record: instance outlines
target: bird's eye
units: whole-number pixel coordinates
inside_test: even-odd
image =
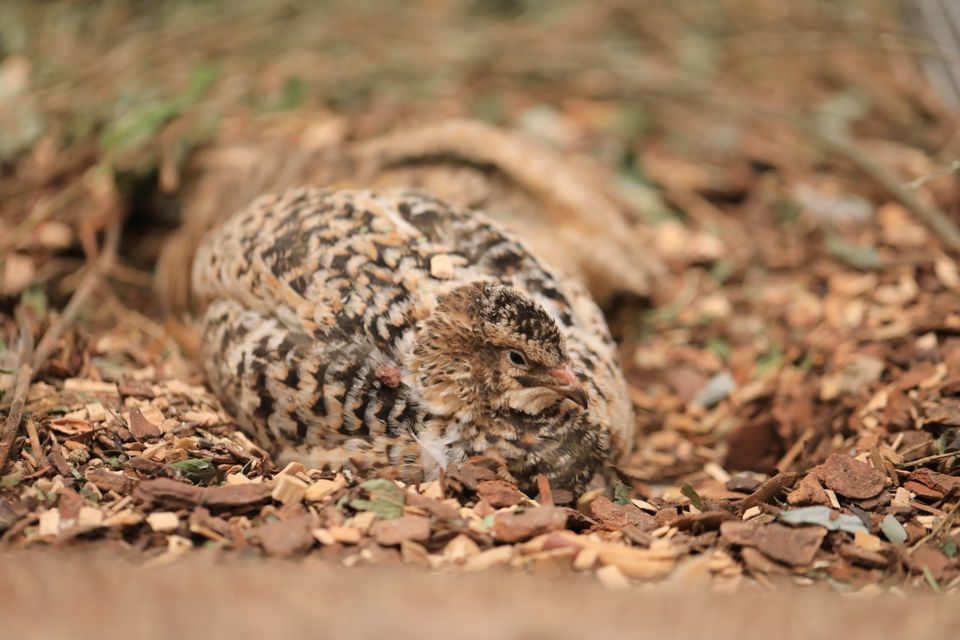
[[[520,367],[524,367],[528,364],[522,353],[511,349],[508,353],[508,357],[510,361],[514,366]]]

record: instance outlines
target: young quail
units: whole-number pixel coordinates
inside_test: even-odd
[[[625,454],[631,445],[634,420],[614,346],[600,311],[579,283],[554,275],[515,238],[478,212],[450,205],[417,191],[373,192],[304,188],[261,197],[205,237],[193,262],[192,285],[204,318],[203,358],[212,386],[243,428],[281,461],[299,460],[312,467],[341,465],[348,458],[360,464],[393,465],[408,483],[431,478],[447,465],[477,454],[498,458],[525,489],[534,487],[537,474],[544,473],[554,487],[581,492],[607,461]]]

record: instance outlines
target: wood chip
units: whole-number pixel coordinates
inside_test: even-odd
[[[821,477],[828,488],[845,497],[856,499],[867,499],[878,495],[885,485],[886,475],[870,465],[843,454],[831,454],[823,465],[817,468],[817,474]]]
[[[284,504],[294,504],[302,501],[306,493],[308,486],[306,482],[292,475],[278,475],[276,479],[276,483],[271,495],[273,499]]]
[[[889,565],[891,562],[890,558],[878,551],[869,549],[853,544],[846,543],[838,546],[837,550],[841,557],[855,564],[869,568],[883,568]]]
[[[442,554],[444,558],[450,562],[461,564],[468,559],[481,553],[479,546],[468,536],[463,534],[459,534],[448,542],[444,548]]]
[[[908,480],[922,485],[933,491],[942,495],[954,490],[960,490],[960,477],[953,476],[940,473],[924,468],[920,468],[912,471],[908,477]]]
[[[854,544],[863,549],[870,551],[879,551],[883,549],[885,545],[880,538],[865,531],[856,531],[854,534]]]
[[[798,477],[797,473],[789,472],[787,473],[779,473],[761,484],[755,491],[738,503],[739,508],[744,511],[754,506],[771,502],[775,498],[794,485]]]
[[[301,474],[305,474],[307,470],[305,466],[300,462],[296,461],[292,461],[285,466],[277,475],[277,477],[286,475],[295,476]]]
[[[143,515],[131,509],[125,509],[108,516],[103,522],[103,526],[110,528],[120,528],[138,525],[145,520]]]
[[[517,542],[529,539],[537,535],[564,528],[567,521],[567,512],[564,508],[556,507],[537,507],[517,513],[498,513],[495,517],[492,532],[495,538],[503,542]]]
[[[285,557],[304,552],[313,545],[315,539],[312,532],[315,527],[315,518],[309,514],[296,517],[272,522],[253,529],[250,533],[251,538],[259,543],[267,554],[272,556]]]
[[[103,491],[113,491],[121,494],[126,493],[131,485],[131,481],[122,473],[109,471],[101,468],[89,469],[85,472],[86,479]]]
[[[595,548],[584,548],[579,551],[575,557],[573,563],[574,570],[579,571],[588,571],[593,569],[597,564],[599,557],[599,551]]]
[[[60,514],[58,509],[54,508],[41,513],[39,517],[38,535],[41,537],[49,537],[56,536],[59,532],[61,519]]]
[[[656,519],[633,504],[623,505],[616,504],[604,496],[598,496],[589,504],[589,513],[598,523],[601,527],[610,530],[617,530],[627,525],[632,525],[643,531],[648,531],[657,528],[659,524]]]
[[[440,521],[451,521],[461,518],[457,509],[447,502],[432,498],[412,492],[408,491],[406,495],[406,502],[408,506],[421,509]]]
[[[373,523],[369,530],[369,535],[379,544],[386,546],[394,546],[408,540],[420,542],[427,540],[430,536],[430,519],[420,516],[407,515],[387,520],[379,520]]]
[[[183,421],[197,424],[208,427],[217,426],[225,422],[218,413],[211,411],[186,411],[181,416]]]
[[[791,572],[789,568],[771,559],[753,547],[744,547],[740,552],[746,566],[752,571],[768,574],[781,575],[789,575]]]
[[[430,273],[434,278],[443,279],[449,279],[453,278],[455,274],[454,269],[454,262],[451,256],[447,254],[437,254],[432,257],[430,261]]]
[[[336,540],[327,528],[323,528],[312,529],[311,533],[317,541],[326,546],[336,544]]]
[[[193,547],[192,541],[187,538],[176,535],[167,535],[167,550],[159,556],[153,558],[144,563],[143,567],[154,567],[163,566],[172,563],[186,555]]]
[[[676,559],[682,551],[672,548],[668,544],[660,550],[650,549],[641,549],[615,544],[604,544],[594,546],[600,562],[605,565],[614,565],[626,576],[641,579],[648,579],[661,578],[670,574],[676,566]]]
[[[720,528],[722,538],[730,544],[755,547],[770,558],[795,566],[806,566],[812,562],[827,532],[824,527],[813,526],[792,528],[777,523],[765,524],[758,524],[754,521],[747,522],[729,521],[723,523]]]
[[[69,378],[64,381],[64,390],[82,393],[99,393],[116,396],[119,396],[117,385],[113,383],[94,380],[75,378]]]
[[[333,540],[345,544],[358,544],[361,538],[361,532],[355,528],[339,526],[329,527],[328,531]]]
[[[101,422],[107,419],[107,412],[100,402],[88,403],[85,407],[87,414],[87,419],[93,422]]]
[[[322,502],[345,486],[345,482],[341,480],[331,480],[321,479],[314,482],[307,487],[304,498],[310,502]]]
[[[227,508],[250,507],[263,503],[271,498],[272,486],[262,483],[252,483],[240,485],[224,485],[205,488],[166,478],[159,478],[142,482],[134,491],[134,497],[140,501],[176,507],[203,505],[209,508]]]
[[[629,588],[630,584],[626,576],[619,570],[617,566],[611,565],[606,565],[597,570],[596,574],[601,583],[607,588],[611,590],[621,590]]]
[[[493,507],[498,509],[502,508],[515,506],[524,500],[525,496],[514,486],[502,480],[486,480],[479,483],[477,487],[477,492],[480,497],[484,499]]]
[[[376,514],[371,511],[367,511],[358,513],[348,521],[348,526],[357,530],[362,534],[366,534],[376,519]]]
[[[158,511],[150,514],[146,517],[146,521],[153,531],[164,533],[168,533],[176,530],[179,526],[179,519],[176,513]]]
[[[0,533],[1,533],[11,527],[19,518],[18,514],[10,504],[4,500],[0,498]]]
[[[830,502],[815,473],[810,473],[803,477],[803,478],[795,489],[788,494],[787,499],[788,504],[795,506],[808,505],[826,505]]]
[[[682,531],[687,531],[691,530],[697,533],[705,531],[717,530],[722,522],[730,520],[738,520],[737,516],[728,511],[705,511],[705,512],[685,514],[671,521],[671,526]]]
[[[147,418],[141,409],[134,409],[129,413],[128,422],[129,428],[134,437],[140,440],[150,439],[159,437],[162,433],[160,426],[163,422],[156,423]],[[156,416],[152,417],[156,420]]]
[[[515,557],[516,551],[514,546],[504,545],[491,548],[473,555],[467,553],[463,553],[458,549],[457,553],[451,555],[462,556],[466,556],[463,565],[464,571],[471,572],[482,571],[487,570],[493,567],[506,565]],[[458,546],[461,548],[470,546],[465,542]]]
[[[442,500],[444,496],[441,484],[437,481],[430,481],[428,482],[420,483],[417,488],[421,495],[426,498],[436,500]]]
[[[88,506],[84,506],[79,509],[77,521],[80,526],[101,526],[104,522],[104,514],[99,508]]]

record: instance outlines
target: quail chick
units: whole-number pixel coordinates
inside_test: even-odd
[[[192,285],[203,314],[203,360],[212,385],[243,429],[282,461],[299,460],[312,467],[338,466],[345,462],[394,466],[408,483],[429,479],[450,463],[475,455],[495,456],[526,489],[534,486],[537,474],[544,473],[554,487],[582,492],[606,462],[628,452],[634,421],[613,342],[600,311],[579,283],[556,276],[513,237],[481,213],[450,205],[417,191],[375,192],[302,188],[260,198],[204,238],[192,265]]]

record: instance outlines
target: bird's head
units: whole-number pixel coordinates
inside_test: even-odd
[[[506,285],[478,282],[456,288],[441,299],[434,312],[419,333],[414,350],[414,367],[425,398],[433,410],[447,415],[509,410],[535,415],[557,402],[570,401],[587,410],[588,396],[571,364],[564,338],[555,322],[538,302]]]

